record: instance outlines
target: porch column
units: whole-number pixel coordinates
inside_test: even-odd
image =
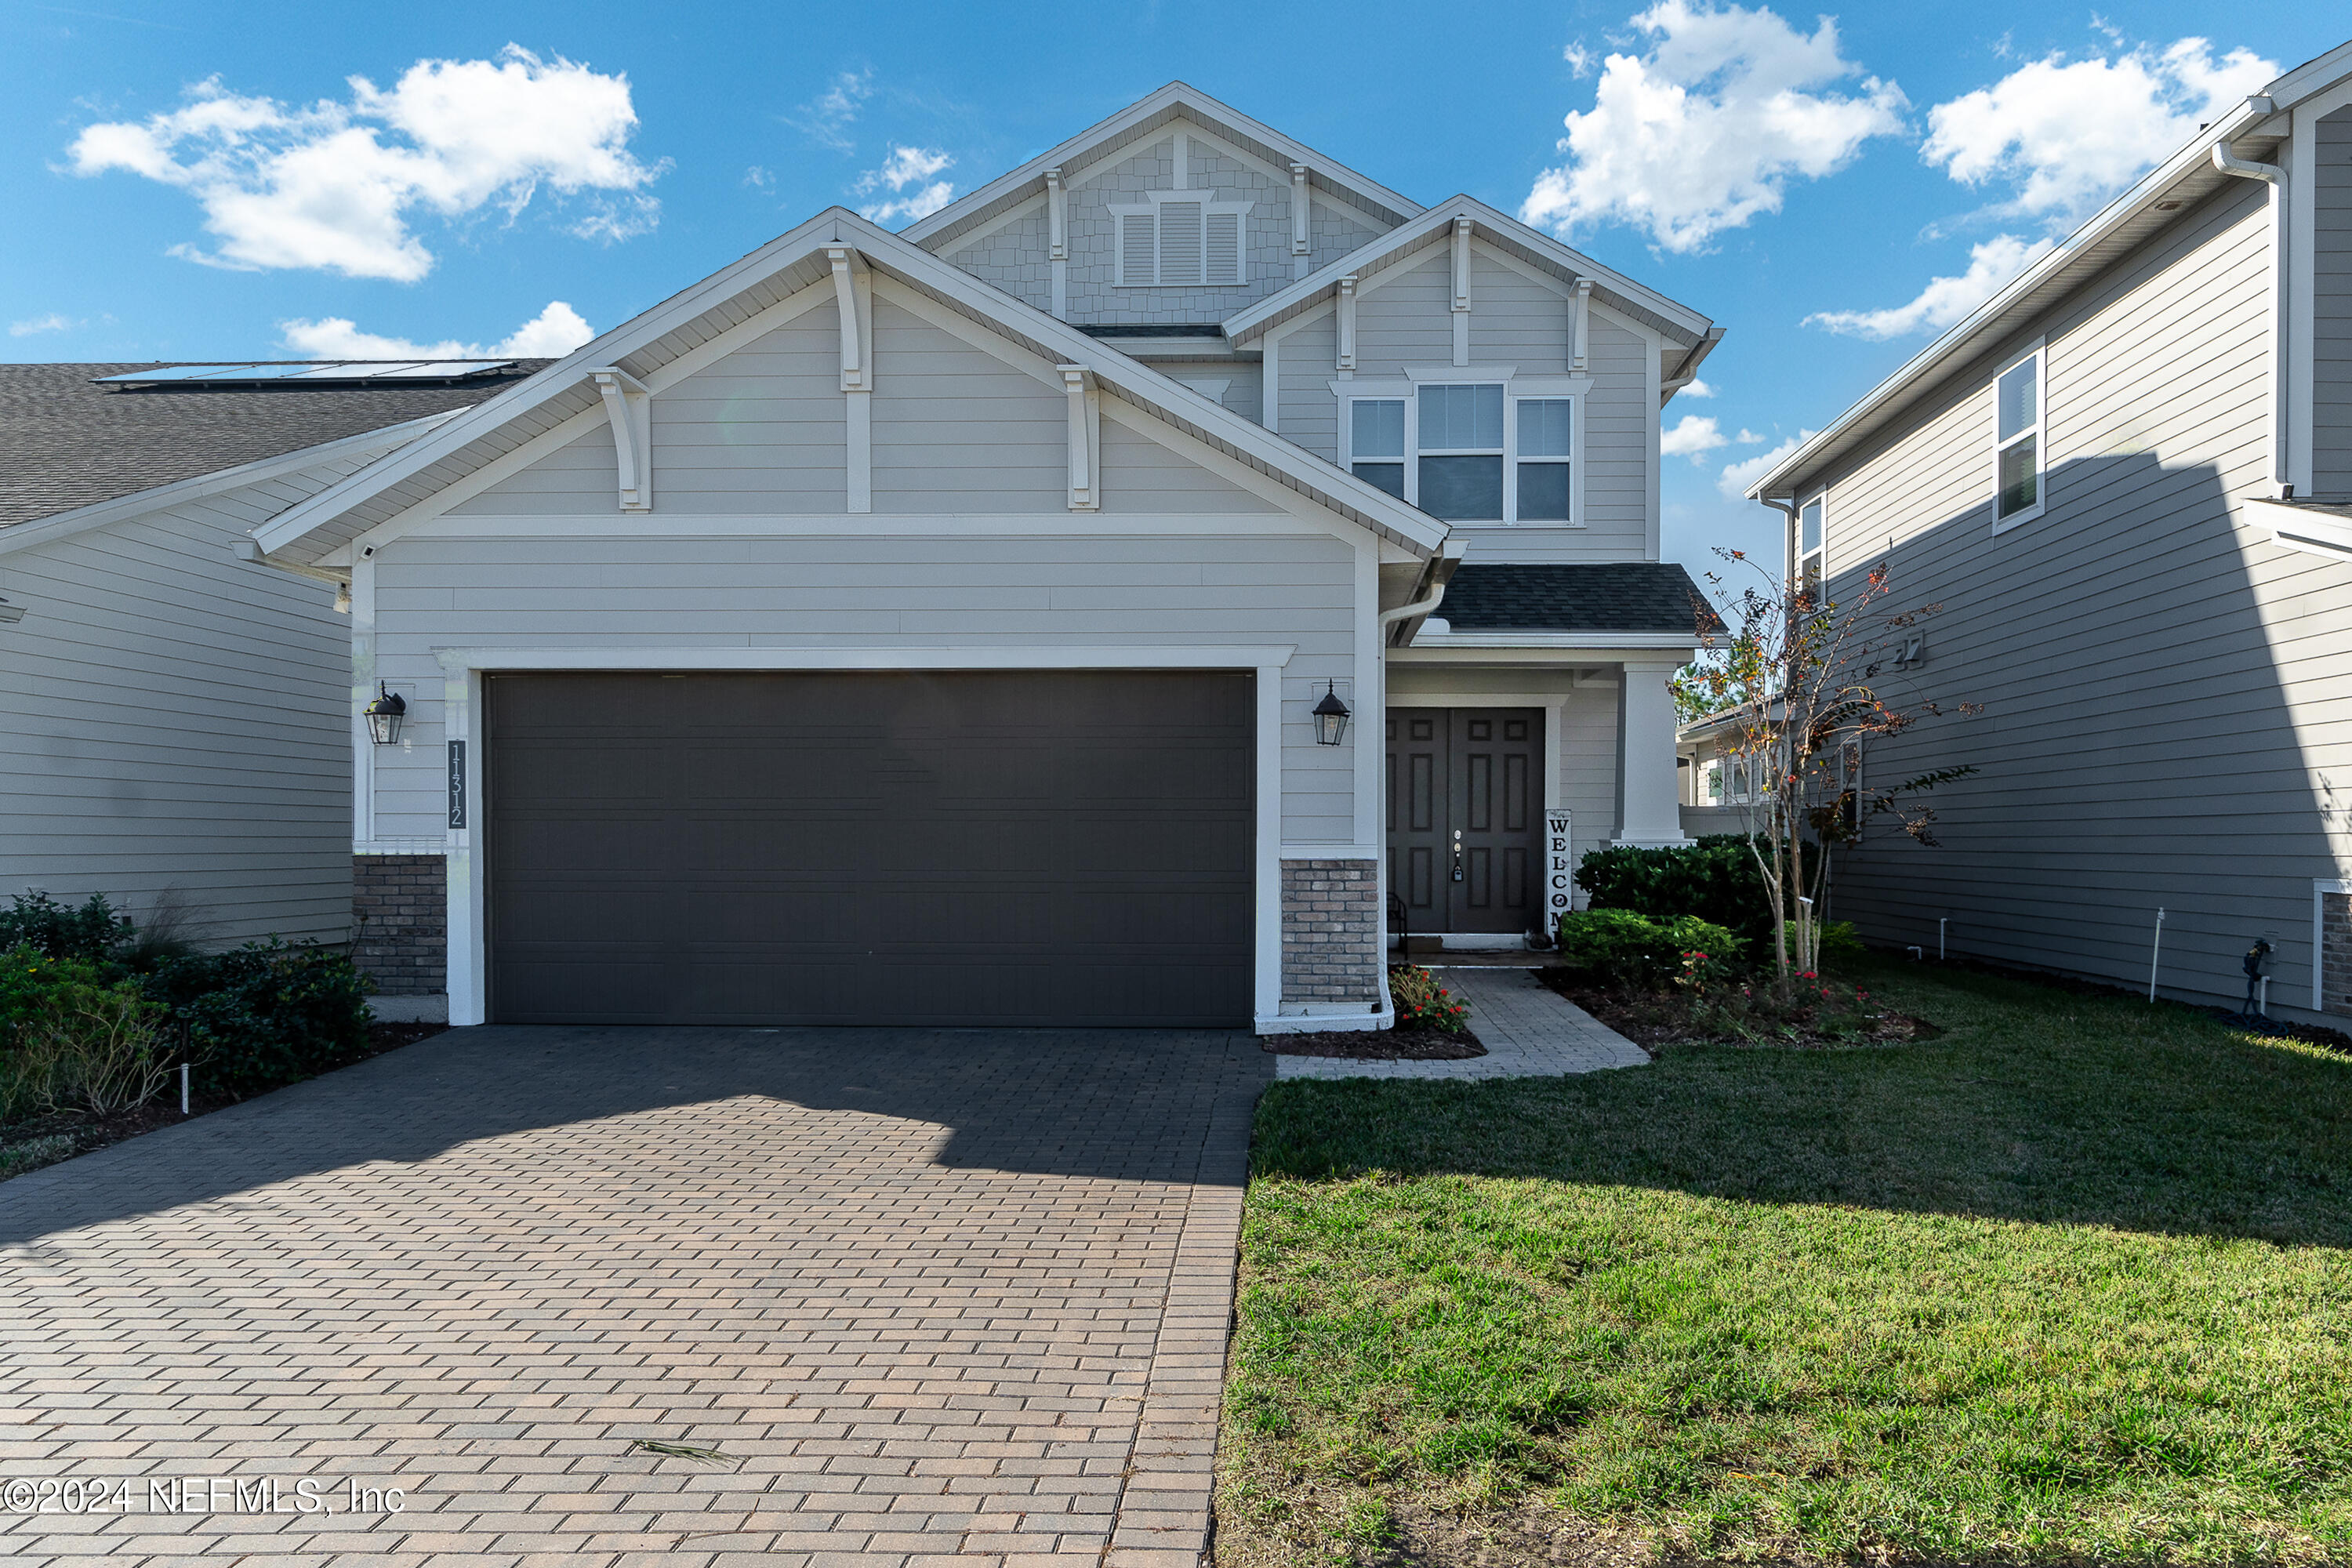
[[[1623,663],[1620,704],[1618,773],[1619,828],[1615,843],[1622,846],[1661,847],[1688,843],[1681,828],[1676,760],[1676,712],[1668,682],[1683,660],[1630,661]]]

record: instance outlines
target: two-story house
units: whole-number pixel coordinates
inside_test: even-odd
[[[2272,1010],[2297,1016],[2352,1011],[2352,43],[2287,73],[2211,123],[2058,247],[1759,479],[1751,494],[1789,513],[1790,566],[1845,597],[1874,562],[1889,563],[1892,611],[1935,610],[1874,678],[1898,705],[1982,706],[1869,744],[1866,788],[1960,764],[1979,771],[1935,793],[1940,848],[1872,828],[1834,868],[1833,910],[1874,941],[2087,975],[2210,1003],[2243,998],[2246,954],[2265,941]]]
[[[1573,856],[1602,841],[1678,841],[1671,675],[1696,642],[1688,577],[1658,559],[1660,411],[1720,336],[1704,317],[1465,196],[1425,207],[1178,83],[897,235],[836,207],[263,524],[252,541],[265,561],[349,582],[354,655],[355,880],[405,927],[435,978],[412,1003],[457,1020],[1253,1025],[1263,1031],[1384,1024],[1384,895],[1396,888],[1412,930],[1465,943],[1518,942],[1567,900]],[[405,704],[399,735],[377,737],[358,708],[384,692]]]

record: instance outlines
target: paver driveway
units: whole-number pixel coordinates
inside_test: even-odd
[[[1088,1561],[1191,1566],[1201,1550],[1250,1108],[1271,1061],[1246,1035],[1130,1031],[751,1031],[488,1027],[454,1031],[328,1078],[0,1185],[0,1555],[19,1567],[104,1555],[160,1563],[767,1563]],[[722,1450],[723,1463],[632,1450],[638,1438]],[[404,1510],[383,1511],[367,1489],[395,1489]]]

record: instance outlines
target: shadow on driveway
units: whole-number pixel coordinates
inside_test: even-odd
[[[939,1165],[1150,1182],[1237,1181],[1248,1130],[1248,1111],[1273,1065],[1253,1037],[1239,1032],[1147,1030],[747,1029],[493,1026],[452,1030],[310,1081],[0,1184],[0,1247],[22,1244],[49,1234],[220,1197],[296,1177],[379,1162],[418,1163],[472,1140],[748,1097],[937,1126]]]

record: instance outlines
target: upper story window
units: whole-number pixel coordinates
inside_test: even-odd
[[[2041,512],[2043,503],[2043,350],[2040,346],[2002,371],[1996,378],[1996,527],[2020,522]]]
[[[1252,205],[1249,201],[1223,200],[1204,192],[1151,192],[1141,205],[1110,206],[1115,224],[1116,279],[1120,287],[1236,286],[1247,282],[1244,242],[1244,218]]]
[[[1800,579],[1804,587],[1817,598],[1825,575],[1824,515],[1826,493],[1816,496],[1801,509],[1798,525],[1798,552]]]
[[[1373,395],[1357,395],[1349,390],[1364,383],[1342,384],[1347,465],[1359,477],[1444,521],[1466,522],[1576,524],[1577,399],[1536,382],[1545,395],[1515,395],[1515,383],[1422,381],[1409,386],[1381,385]]]
[[[1504,490],[1504,388],[1500,384],[1425,384],[1418,387],[1418,496],[1414,503],[1430,515],[1444,521],[1503,521],[1506,516]]]

